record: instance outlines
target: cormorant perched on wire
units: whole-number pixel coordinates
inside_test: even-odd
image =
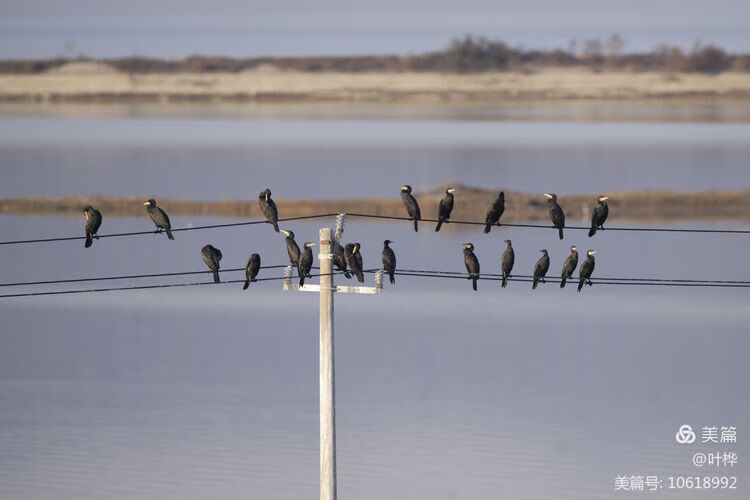
[[[289,258],[292,266],[296,267],[298,264],[300,254],[300,250],[294,238],[296,238],[293,231],[280,230],[286,235],[286,244]]]
[[[278,211],[274,201],[271,198],[271,193],[270,189],[266,189],[260,193],[258,201],[261,211],[266,218],[273,226],[275,231],[279,233],[278,222]]]
[[[85,246],[87,248],[91,246],[93,242],[93,237],[99,238],[97,233],[102,221],[101,212],[89,205],[83,209],[83,213],[86,219],[85,228],[86,237]]]
[[[310,277],[310,271],[312,266],[313,260],[313,255],[311,249],[311,247],[315,245],[315,243],[305,242],[302,249],[300,253],[298,264],[298,274],[300,278],[299,286],[303,286],[304,284],[305,277]]]
[[[465,243],[463,252],[464,254],[464,261],[467,271],[469,274],[469,279],[473,279],[472,280],[473,291],[477,291],[477,280],[479,279],[480,267],[479,262],[473,251],[474,247],[472,243]]]
[[[169,218],[165,212],[161,208],[157,207],[154,199],[150,199],[143,204],[146,205],[146,209],[150,217],[157,227],[156,233],[161,233],[163,229],[165,231],[169,240],[174,240],[171,230],[171,226]]]
[[[608,198],[607,196],[599,196],[597,199],[597,204],[592,213],[591,227],[587,236],[592,237],[598,229],[604,230],[603,225],[607,218],[608,214],[608,206],[607,202]]]
[[[220,267],[219,263],[222,258],[222,254],[220,250],[209,244],[203,247],[201,251],[202,257],[204,261],[209,268],[213,273],[214,280],[216,283],[220,283],[219,272],[218,272]]]
[[[421,220],[421,214],[419,206],[415,198],[411,193],[412,189],[410,185],[405,185],[401,187],[401,194],[402,200],[409,216],[409,217],[413,219],[415,232],[418,231],[418,221]]]
[[[261,264],[261,259],[259,254],[253,252],[250,256],[246,264],[245,270],[246,276],[246,280],[243,287],[243,290],[248,288],[251,282],[256,282],[256,278],[259,272]]]
[[[550,262],[547,249],[541,249],[542,256],[535,265],[533,272],[533,280],[532,289],[536,289],[539,281],[545,283],[544,279],[549,268]]]
[[[440,201],[438,209],[438,222],[435,231],[439,231],[443,223],[448,221],[450,217],[453,208],[454,202],[454,197],[453,193],[456,189],[450,187],[445,190],[445,197]]]
[[[333,261],[336,268],[340,271],[344,272],[344,274],[347,279],[351,279],[351,274],[347,270],[347,266],[344,249],[340,244],[334,240],[332,243],[334,256]]]
[[[345,246],[345,250],[344,252],[346,263],[351,270],[351,272],[357,276],[359,282],[364,282],[364,278],[362,266],[361,254],[359,254],[359,243],[354,244],[350,243]]]
[[[394,251],[388,246],[393,241],[386,239],[384,242],[384,246],[382,252],[382,261],[384,270],[387,272],[390,278],[390,283],[395,285],[395,279],[394,274],[396,267],[396,257]]]
[[[503,289],[507,286],[507,282],[514,265],[515,256],[512,246],[511,240],[505,240],[507,247],[503,253],[501,259],[501,269],[503,274],[502,285]]]
[[[557,202],[557,196],[553,193],[549,194],[545,193],[545,196],[548,198],[547,201],[550,217],[555,227],[557,227],[559,231],[559,239],[563,240],[563,229],[565,225],[565,216],[563,210]]]
[[[567,279],[571,277],[575,270],[578,263],[578,254],[576,246],[571,246],[571,254],[567,258],[564,263],[562,270],[561,277],[560,288],[564,288],[566,284]]]
[[[492,225],[496,224],[500,226],[499,220],[503,213],[505,209],[505,198],[504,193],[502,190],[487,213],[486,218],[486,225],[484,231],[485,234],[489,233]]]
[[[588,283],[591,287],[592,283],[590,279],[595,266],[595,260],[593,255],[596,253],[594,250],[587,250],[587,257],[582,264],[579,271],[579,282],[577,291],[580,292],[584,284],[584,283]]]

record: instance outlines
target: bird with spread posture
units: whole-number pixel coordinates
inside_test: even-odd
[[[85,248],[91,247],[94,237],[99,238],[97,233],[102,221],[101,212],[89,205],[83,209],[83,213],[86,219],[85,228],[86,237],[85,244]]]
[[[411,195],[412,190],[411,186],[407,185],[401,186],[401,197],[407,212],[410,218],[413,219],[415,232],[418,231],[418,221],[421,220],[421,214],[419,206],[416,200],[412,194]]]
[[[304,284],[305,277],[310,277],[310,271],[312,266],[313,260],[313,256],[311,248],[316,243],[305,242],[299,256],[298,266],[298,274],[300,278],[299,286],[303,286]]]
[[[503,274],[502,285],[503,289],[507,286],[507,282],[514,265],[515,256],[511,241],[512,240],[505,240],[507,247],[503,253],[501,259],[501,269]]]
[[[209,244],[203,247],[201,251],[202,257],[204,261],[208,267],[213,273],[214,283],[220,283],[219,272],[220,267],[219,263],[222,258],[222,254],[220,250]]]
[[[384,242],[384,246],[382,252],[382,261],[384,270],[388,273],[390,279],[390,283],[395,285],[395,279],[394,274],[396,267],[396,257],[394,252],[389,245],[393,241],[386,239]]]
[[[580,292],[585,282],[590,286],[592,285],[590,278],[593,272],[595,265],[594,253],[597,253],[593,250],[587,250],[587,257],[581,265],[579,272],[579,282],[577,291]]]
[[[275,202],[271,198],[271,193],[270,189],[266,189],[260,193],[258,201],[261,211],[269,223],[273,225],[275,231],[279,233],[278,222],[278,211]]]
[[[245,270],[246,276],[246,280],[244,284],[243,289],[244,290],[248,288],[251,282],[257,282],[256,278],[259,272],[261,264],[261,259],[259,254],[253,252],[250,256],[246,264]]]
[[[356,275],[359,282],[364,282],[364,278],[362,266],[362,258],[359,252],[359,243],[350,243],[345,246],[344,252],[346,263],[351,270],[352,274]]]
[[[463,252],[464,254],[464,262],[469,275],[468,279],[472,279],[473,290],[477,292],[477,280],[479,279],[480,267],[479,262],[473,251],[475,247],[470,243],[465,243]]]
[[[536,289],[539,282],[545,283],[544,279],[549,268],[550,262],[547,249],[541,249],[542,256],[535,265],[533,272],[533,280],[532,289]]]
[[[435,231],[439,231],[443,223],[448,221],[450,217],[453,208],[454,202],[454,195],[455,189],[451,187],[446,189],[444,198],[440,201],[438,209],[438,222]]]
[[[300,254],[300,250],[295,240],[295,235],[293,231],[280,230],[286,235],[286,244],[289,258],[292,266],[296,267],[298,264]]]
[[[347,266],[344,249],[340,244],[341,243],[332,240],[333,252],[334,256],[333,261],[336,268],[340,271],[344,272],[345,277],[350,280],[351,274],[347,270]]]
[[[544,193],[547,198],[548,209],[550,217],[554,225],[559,231],[559,239],[563,240],[563,229],[565,226],[565,216],[563,210],[557,202],[557,196],[553,193],[550,194]]]
[[[499,220],[503,213],[505,209],[505,198],[504,193],[502,190],[487,213],[486,218],[486,225],[484,229],[485,234],[489,233],[492,225],[496,224],[500,226]]]
[[[154,199],[150,199],[145,203],[147,212],[158,229],[154,233],[160,233],[163,229],[166,233],[169,240],[174,240],[171,230],[171,226],[169,218],[164,210],[157,206]]]
[[[564,263],[562,270],[560,288],[564,288],[568,279],[571,277],[575,270],[578,263],[578,254],[576,246],[571,246],[571,254],[567,258]]]
[[[607,202],[608,198],[607,196],[599,196],[597,199],[597,204],[592,213],[591,227],[587,236],[592,237],[598,229],[604,230],[603,225],[607,218],[608,214],[608,206]]]

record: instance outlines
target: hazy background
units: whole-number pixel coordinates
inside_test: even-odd
[[[6,1],[0,2],[0,58],[46,58],[56,56],[112,57],[138,55],[166,58],[180,58],[194,54],[242,57],[275,55],[407,54],[441,49],[454,37],[473,34],[502,39],[513,46],[542,49],[567,48],[571,39],[602,38],[618,33],[626,40],[625,51],[649,51],[662,42],[690,49],[696,40],[719,45],[731,52],[750,51],[750,4],[742,0],[722,0],[707,2],[700,0],[634,0],[627,2],[532,0],[523,2],[486,0],[453,1],[441,0],[383,1],[379,2],[331,0],[309,2],[304,0],[262,1],[225,0],[209,3],[196,0],[139,0],[124,2],[88,0],[46,0]]]

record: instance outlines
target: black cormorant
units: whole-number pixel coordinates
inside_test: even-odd
[[[595,266],[595,260],[593,255],[596,253],[594,250],[587,250],[587,257],[582,264],[579,271],[579,283],[577,291],[580,292],[584,284],[584,283],[588,283],[591,287],[592,283],[590,279]]]
[[[286,235],[286,244],[289,258],[292,266],[296,267],[298,264],[300,254],[300,250],[294,238],[296,238],[293,231],[280,230]]]
[[[394,251],[388,246],[393,241],[386,239],[384,242],[384,246],[382,252],[382,261],[384,270],[388,273],[390,280],[390,284],[395,284],[395,279],[394,274],[396,267],[396,257]]]
[[[514,265],[515,256],[511,241],[512,240],[505,240],[507,247],[503,253],[501,259],[501,269],[503,274],[502,285],[503,289],[507,286],[507,282]]]
[[[209,244],[204,246],[201,251],[202,257],[204,261],[209,268],[213,273],[214,280],[216,283],[220,283],[219,272],[220,267],[219,263],[222,258],[222,254],[220,250],[216,248]]]
[[[352,273],[356,275],[359,282],[364,282],[364,278],[362,266],[361,254],[359,254],[359,243],[350,243],[345,246],[344,254],[346,262]]]
[[[268,221],[273,225],[275,231],[279,233],[278,222],[278,211],[274,201],[271,198],[271,193],[270,189],[266,189],[260,193],[258,201],[261,211]]]
[[[450,217],[453,208],[454,202],[454,197],[453,193],[455,189],[451,187],[446,189],[444,198],[440,201],[438,209],[438,222],[435,231],[439,231],[443,223],[448,221]]]
[[[421,220],[421,214],[419,206],[415,198],[411,193],[412,189],[410,185],[405,185],[401,187],[401,194],[402,200],[409,216],[414,222],[414,226],[415,232],[418,231],[418,221]]]
[[[243,287],[243,290],[248,288],[251,282],[255,282],[260,269],[261,263],[261,259],[259,254],[253,252],[250,256],[246,264],[245,270],[246,272],[246,280]]]
[[[592,237],[598,229],[604,230],[603,225],[607,218],[608,214],[608,206],[607,202],[608,198],[607,196],[599,196],[597,199],[597,204],[592,213],[591,227],[587,236]]]
[[[83,209],[83,213],[86,219],[85,228],[86,237],[85,246],[87,248],[91,246],[93,241],[93,237],[99,238],[97,233],[102,221],[102,217],[100,212],[89,205]]]
[[[486,218],[486,225],[484,231],[485,234],[489,233],[491,229],[491,226],[495,224],[500,225],[499,220],[503,213],[505,209],[505,200],[504,193],[502,190],[487,213]]]
[[[549,194],[545,193],[545,195],[548,199],[547,200],[548,208],[550,217],[555,227],[557,227],[559,231],[559,239],[563,240],[563,229],[565,225],[565,216],[563,210],[557,202],[557,196],[553,193]]]
[[[578,254],[576,246],[571,246],[571,254],[567,258],[564,263],[562,270],[561,277],[560,288],[564,288],[566,284],[568,278],[570,278],[574,272],[577,266],[578,262]]]
[[[539,281],[545,283],[544,279],[549,268],[550,262],[547,249],[541,249],[542,256],[535,265],[533,272],[533,280],[532,289],[536,289]]]
[[[299,256],[298,266],[298,274],[300,278],[299,286],[303,286],[304,284],[305,277],[310,277],[310,271],[312,266],[313,260],[313,256],[311,248],[316,243],[305,242]]]
[[[474,247],[472,243],[465,243],[463,252],[464,254],[464,261],[469,277],[468,279],[472,279],[472,285],[475,292],[477,289],[477,280],[479,279],[480,267],[479,262],[473,251]]]
[[[146,205],[146,209],[150,217],[157,227],[156,233],[161,233],[163,229],[165,231],[169,240],[174,240],[171,230],[171,226],[169,218],[165,212],[161,208],[157,207],[154,199],[150,199],[143,204]]]
[[[336,268],[340,271],[344,272],[344,274],[347,279],[351,279],[351,274],[347,270],[347,266],[344,249],[338,242],[332,240],[332,244],[334,256],[333,261]]]

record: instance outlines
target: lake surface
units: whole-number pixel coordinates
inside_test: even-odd
[[[750,289],[731,289],[592,286],[581,293],[549,283],[532,292],[528,283],[512,282],[503,290],[496,281],[481,281],[476,294],[468,281],[400,276],[378,296],[337,296],[335,310],[338,483],[341,498],[435,498],[600,499],[642,494],[660,498],[691,498],[694,492],[667,489],[667,476],[734,475],[740,478],[737,492],[700,492],[700,498],[739,498],[750,477],[744,458],[750,454],[745,430],[750,428],[750,408],[746,394]],[[313,294],[283,292],[279,281],[258,282],[244,293],[237,284],[0,300],[0,497],[5,499],[94,498],[309,498],[318,496],[318,297]],[[463,271],[462,242],[473,241],[484,272],[497,272],[504,239],[514,240],[517,274],[528,274],[543,247],[550,249],[552,276],[557,274],[570,244],[598,250],[595,276],[750,280],[747,236],[605,232],[588,239],[583,231],[568,231],[563,242],[550,229],[496,228],[489,235],[448,225],[437,235],[426,224],[415,234],[409,223],[348,220],[343,240],[362,242],[365,267],[378,265],[382,239],[393,239],[400,268]],[[250,252],[260,252],[265,266],[286,263],[284,240],[266,225],[175,233],[175,242],[156,235],[100,239],[86,251],[80,241],[3,247],[3,282],[203,269],[199,248],[209,241],[222,250],[224,268],[241,268]],[[80,235],[83,218],[1,216],[0,229],[5,238]],[[698,431],[704,426],[737,426],[737,444],[679,446],[674,440],[678,427],[686,422]],[[614,478],[623,475],[657,475],[665,483],[659,492],[615,493]],[[695,452],[737,451],[740,463],[733,468],[696,468],[690,462]],[[91,288],[149,283],[210,281],[208,276],[32,287],[23,290]],[[102,233],[149,229],[151,221],[105,218]],[[296,232],[298,241],[316,241],[318,228],[333,221],[282,224]],[[174,217],[174,227],[234,221],[230,219]],[[685,222],[683,227],[726,227],[750,229],[749,224]],[[280,270],[262,270],[260,277],[279,276]],[[236,271],[221,278],[240,279]]]
[[[0,170],[3,176],[0,197],[85,195],[132,196],[197,200],[253,199],[268,185],[276,198],[320,198],[397,197],[401,184],[411,184],[418,193],[449,182],[488,188],[542,193],[553,191],[559,195],[630,190],[750,189],[747,167],[750,156],[750,123],[702,122],[617,122],[508,120],[467,118],[454,120],[396,118],[308,119],[198,118],[194,117],[66,118],[8,116],[0,118]]]

